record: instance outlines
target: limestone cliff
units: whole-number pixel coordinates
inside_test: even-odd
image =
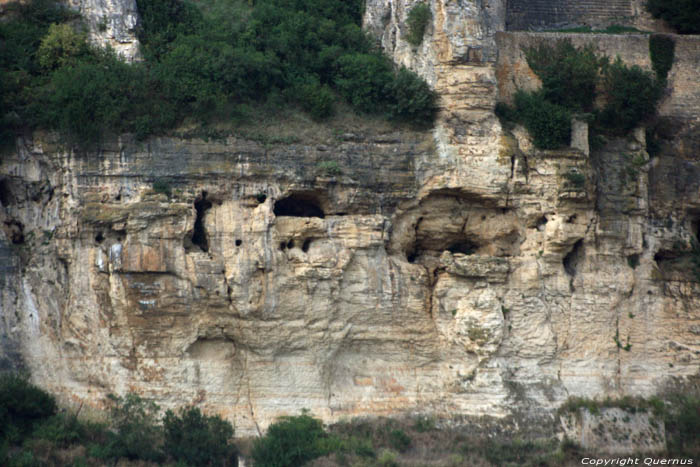
[[[536,151],[524,130],[504,131],[492,111],[497,99],[507,100],[515,87],[538,84],[521,55],[521,47],[539,36],[526,33],[504,33],[505,3],[491,0],[430,2],[434,17],[422,45],[415,49],[403,40],[408,1],[369,0],[365,24],[395,60],[423,74],[441,95],[442,115],[433,133],[369,128],[324,140],[285,144],[231,136],[218,141],[158,137],[142,143],[125,136],[88,154],[72,152],[44,133],[18,142],[17,151],[4,155],[0,167],[0,334],[0,360],[4,367],[25,365],[39,384],[70,400],[99,407],[106,393],[136,391],[168,407],[192,402],[234,420],[239,434],[260,432],[278,415],[298,413],[303,407],[327,421],[346,416],[422,411],[445,416],[525,413],[546,415],[570,395],[648,395],[699,377],[700,291],[685,244],[699,235],[700,217],[700,89],[694,79],[700,59],[700,38],[678,38],[677,56],[661,110],[665,141],[653,159],[647,154],[643,129],[591,152],[584,123],[577,123],[571,149]],[[575,39],[596,42],[605,52],[648,67],[646,36],[592,36]],[[168,182],[170,195],[152,190],[154,181]],[[571,173],[583,175],[583,183],[573,183]]]

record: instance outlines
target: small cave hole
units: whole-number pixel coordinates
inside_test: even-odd
[[[313,217],[324,218],[324,213],[316,199],[309,195],[292,195],[275,202],[273,211],[276,216],[301,217]]]
[[[572,214],[574,215],[569,216],[567,220],[566,221],[567,223],[571,223],[575,222],[577,218],[577,214]]]
[[[12,243],[17,245],[25,243],[25,238],[23,230],[25,228],[21,222],[15,220],[5,221],[5,224],[8,228],[9,232],[9,236]]]
[[[450,245],[446,250],[454,254],[459,253],[466,255],[472,255],[477,250],[478,246],[472,242],[466,240],[464,241],[456,242]]]
[[[286,242],[282,241],[283,242],[280,242],[279,248],[282,252],[283,251],[286,249]]]
[[[579,239],[574,245],[572,249],[564,258],[562,262],[565,269],[566,273],[573,277],[576,275],[578,265],[583,256],[583,239]]]
[[[312,239],[306,239],[303,244],[302,249],[302,251],[306,253],[309,249],[312,241]]]
[[[416,260],[418,255],[416,250],[412,250],[412,251],[407,253],[407,261],[412,264],[415,263]]]
[[[236,239],[235,242],[236,247],[240,247],[242,244],[242,240],[238,239]]]
[[[262,204],[266,201],[267,197],[267,195],[263,193],[259,193],[256,195],[256,199],[258,203],[258,204]]]
[[[4,206],[9,206],[12,202],[13,199],[9,184],[4,178],[0,182],[0,203]]]
[[[191,240],[193,244],[198,246],[202,251],[207,252],[208,250],[208,243],[207,234],[204,225],[204,218],[206,211],[212,207],[212,203],[207,198],[207,192],[203,190],[201,196],[195,200],[194,205],[196,212],[196,218],[194,226],[194,229]]]
[[[96,236],[95,237],[95,242],[99,244],[103,242],[105,238],[102,232],[98,232]]]
[[[543,215],[537,220],[536,224],[536,228],[541,231],[543,230],[548,221],[547,217]]]
[[[294,248],[295,244],[293,239],[288,241],[286,246],[288,250]]]
[[[116,195],[115,200],[117,201],[121,201],[122,197],[121,192],[120,193]]]

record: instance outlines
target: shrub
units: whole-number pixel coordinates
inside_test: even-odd
[[[564,107],[572,111],[582,111],[587,112],[592,109],[595,96],[596,85],[598,81],[600,65],[605,61],[597,57],[591,45],[579,49],[573,46],[569,40],[559,40],[553,47],[543,42],[536,47],[526,48],[525,53],[528,64],[541,80],[544,98],[553,103]]]
[[[411,45],[418,46],[422,43],[426,28],[432,19],[432,15],[429,4],[424,3],[417,3],[409,12],[407,16],[408,34],[406,35],[406,39]]]
[[[110,395],[112,406],[110,411],[111,419],[114,431],[109,433],[106,448],[102,454],[110,458],[120,458],[139,459],[157,462],[163,459],[163,454],[159,448],[162,436],[162,428],[157,423],[159,408],[155,403],[146,401],[136,394],[130,393],[123,397]]]
[[[568,182],[570,186],[576,189],[584,188],[585,182],[585,176],[578,172],[572,170],[564,174],[564,175]]]
[[[410,447],[411,443],[411,439],[403,430],[399,429],[394,429],[390,431],[389,436],[390,443],[392,447],[400,452],[404,452]]]
[[[700,33],[700,10],[696,0],[647,0],[646,5],[647,10],[656,18],[662,19],[672,26],[681,34],[695,34]]]
[[[649,118],[655,114],[657,103],[661,96],[661,89],[650,73],[637,66],[628,67],[618,58],[615,62],[606,67],[604,77],[604,84],[607,102],[600,116],[601,122],[605,128],[615,132],[624,134],[636,127],[644,120]]]
[[[649,40],[649,48],[652,65],[658,79],[665,82],[673,64],[675,53],[675,42],[672,37],[661,35],[652,35]]]
[[[167,180],[161,179],[155,179],[152,184],[152,188],[154,192],[167,195],[169,198],[171,195],[171,187]]]
[[[326,175],[339,175],[343,172],[336,161],[322,161],[317,164],[317,169]]]
[[[0,377],[0,444],[5,439],[11,444],[17,442],[30,433],[37,424],[44,419],[50,417],[56,413],[56,403],[54,397],[36,386],[30,383],[26,377],[14,374],[8,374]]]
[[[178,461],[183,461],[190,465],[229,466],[237,466],[236,449],[231,442],[234,432],[232,425],[218,416],[207,416],[202,414],[198,408],[192,407],[181,408],[178,415],[169,410],[165,413],[164,423],[165,442],[164,446],[165,452]]]
[[[320,421],[307,415],[291,417],[283,417],[278,421],[270,426],[266,435],[255,442],[252,453],[252,457],[256,467],[294,467],[302,465],[306,462],[326,454],[322,440],[326,436]]]
[[[545,99],[544,93],[538,91],[529,93],[519,90],[515,96],[515,107],[519,121],[524,125],[533,139],[535,146],[541,149],[556,149],[570,144],[571,130],[571,115],[568,110]]]

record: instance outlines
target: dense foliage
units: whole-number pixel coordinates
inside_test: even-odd
[[[408,33],[406,36],[406,40],[412,45],[417,46],[422,43],[426,29],[432,19],[432,15],[429,4],[424,3],[419,3],[412,7],[407,16]]]
[[[109,424],[81,420],[77,415],[62,411],[58,414],[54,397],[30,383],[22,376],[8,374],[0,376],[0,466],[67,465],[64,457],[57,455],[59,451],[72,451],[78,456],[71,465],[116,465],[120,459],[183,465],[237,466],[237,451],[233,443],[233,425],[217,416],[205,416],[195,407],[184,407],[176,413],[168,410],[161,424],[158,406],[134,394],[128,394],[124,397],[110,396]],[[76,446],[85,446],[82,450],[70,449]]]
[[[682,34],[696,34],[700,33],[700,2],[697,0],[647,0],[646,5],[647,10],[656,18],[659,18],[664,20]]]
[[[98,141],[105,133],[134,132],[139,138],[162,132],[185,120],[204,123],[214,120],[243,119],[252,105],[299,106],[317,120],[333,115],[338,98],[345,99],[356,111],[376,114],[420,125],[431,125],[436,111],[436,95],[421,78],[405,69],[396,70],[360,29],[363,4],[362,0],[240,0],[191,3],[186,0],[138,0],[141,21],[138,33],[145,61],[133,64],[122,63],[113,52],[98,50],[88,44],[86,35],[71,13],[48,0],[34,0],[26,5],[13,5],[11,19],[0,23],[0,136],[9,141],[18,131],[40,127],[60,129],[70,142],[86,144]]]
[[[57,409],[55,399],[50,395],[30,383],[25,377],[17,375],[9,375],[0,378],[0,444],[4,442],[13,443],[30,433],[38,422],[55,414]]]
[[[643,122],[653,117],[665,83],[665,75],[673,62],[666,58],[657,60],[654,66],[657,71],[658,78],[636,66],[628,67],[619,58],[611,64],[607,57],[598,57],[592,47],[575,48],[569,40],[562,40],[551,45],[543,42],[524,51],[529,65],[543,83],[541,89],[533,92],[516,91],[513,108],[501,102],[496,107],[496,113],[504,124],[521,123],[529,132],[536,147],[543,149],[553,149],[568,145],[570,141],[571,119],[574,114],[591,122],[591,132],[597,131],[612,134],[625,134]],[[602,92],[602,106],[596,107],[598,92]],[[654,47],[668,49],[667,43],[663,41],[663,45]]]
[[[167,410],[163,421],[165,436],[164,450],[176,460],[195,466],[201,465],[218,466],[236,465],[236,447],[230,442],[234,432],[232,425],[218,417],[203,415],[198,408],[189,406],[181,409],[178,414]]]

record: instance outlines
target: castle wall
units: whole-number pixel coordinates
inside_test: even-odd
[[[635,13],[632,0],[509,0],[507,4],[506,17],[506,28],[513,31],[522,30],[538,29],[567,24],[582,24],[594,26],[616,24],[630,24]]]

